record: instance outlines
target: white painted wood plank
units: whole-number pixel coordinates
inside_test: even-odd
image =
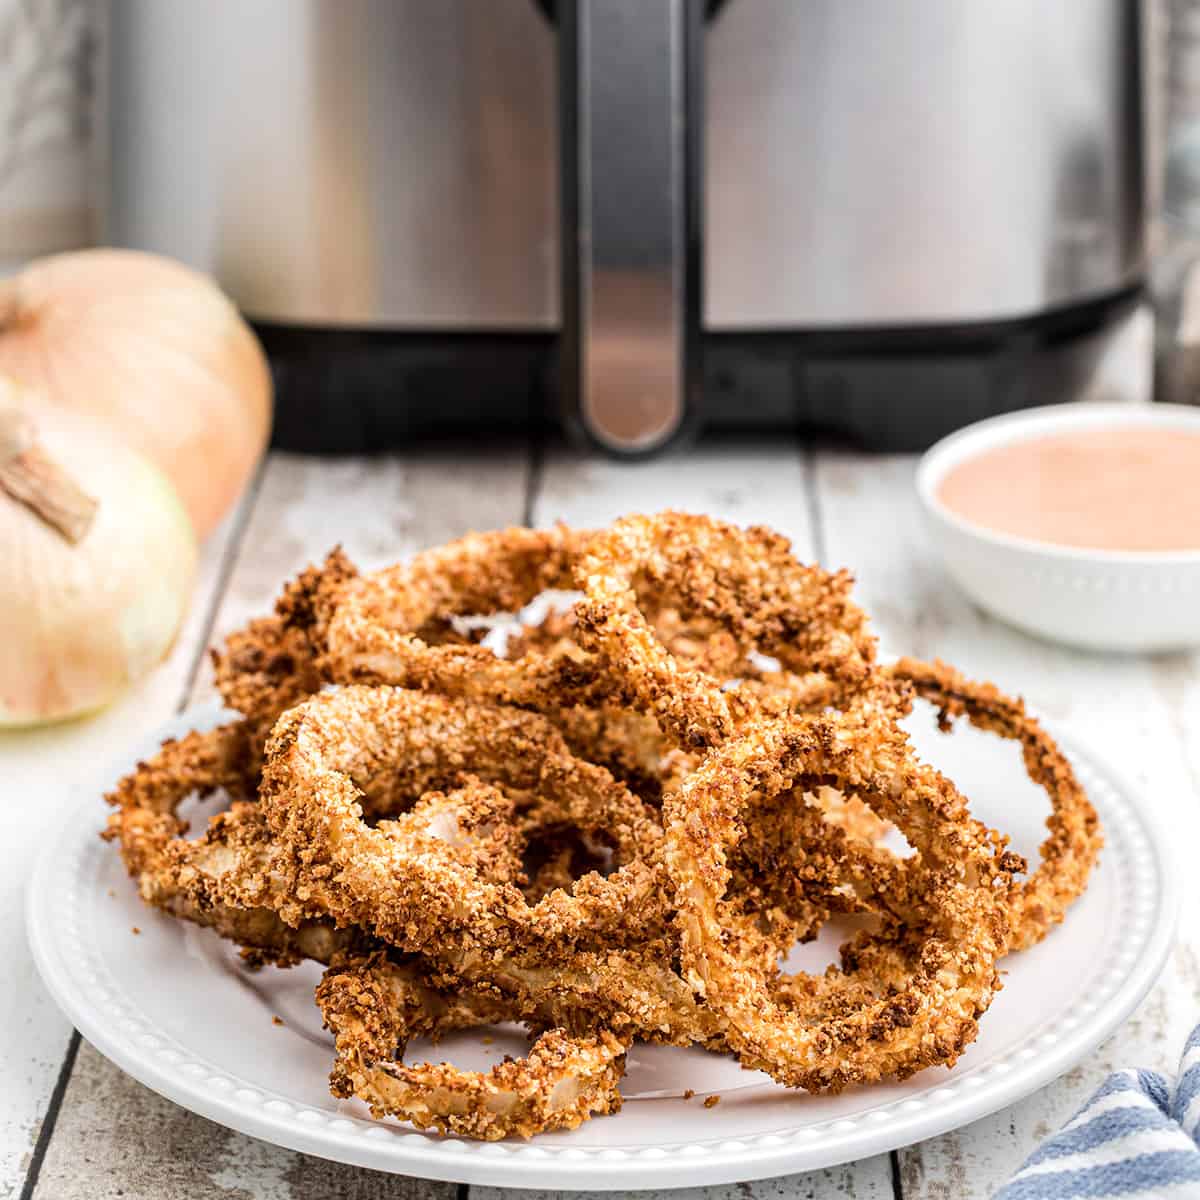
[[[991,679],[1007,690],[1019,692],[1051,722],[1094,745],[1156,800],[1166,804],[1182,845],[1196,845],[1200,830],[1200,684],[1195,659],[1175,655],[1154,660],[1088,655],[1039,642],[1001,625],[975,609],[942,573],[924,535],[912,486],[914,458],[882,458],[829,452],[819,456],[816,468],[819,505],[829,565],[851,567],[858,579],[858,594],[872,615],[885,652],[945,657],[973,676]],[[957,1132],[931,1140],[900,1155],[905,1200],[989,1197],[1046,1135],[1062,1124],[1111,1069],[1133,1065],[1173,1071],[1185,1035],[1200,1015],[1200,904],[1193,872],[1178,947],[1159,985],[1124,1027],[1087,1062],[1032,1098]]]
[[[600,526],[631,512],[651,512],[672,508],[705,513],[743,525],[766,522],[792,539],[797,553],[803,557],[814,554],[804,462],[793,440],[785,439],[712,444],[702,442],[677,456],[641,462],[604,459],[563,447],[553,447],[545,456],[534,506],[533,523],[544,526],[559,520],[580,527]]]
[[[75,798],[77,784],[86,783],[132,741],[176,710],[205,637],[214,594],[221,584],[222,564],[245,516],[241,508],[227,518],[202,549],[197,583],[187,617],[172,653],[158,669],[109,708],[89,718],[39,729],[0,733],[0,772],[6,794],[0,809],[0,910],[8,915],[0,930],[0,960],[5,964],[6,984],[0,991],[0,1198],[18,1194],[40,1127],[40,1123],[62,1063],[71,1028],[45,992],[28,951],[23,924],[23,892],[29,867],[46,837]]]
[[[275,454],[270,458],[214,623],[217,637],[270,609],[284,581],[339,542],[362,567],[373,567],[474,529],[521,522],[529,464],[524,450],[456,450],[452,453],[424,450],[411,456],[334,460]],[[34,1195],[40,1200],[69,1200],[93,1196],[101,1178],[112,1195],[159,1200],[251,1196],[265,1200],[320,1200],[332,1196],[353,1196],[357,1200],[398,1197],[449,1200],[456,1187],[405,1179],[318,1160],[227,1131],[150,1093],[84,1044],[73,1072]],[[207,668],[197,680],[192,700],[206,699],[212,688]],[[87,1161],[80,1156],[81,1146],[89,1147]]]
[[[889,1178],[882,1178],[870,1168],[870,1164],[887,1165],[887,1155],[864,1162],[826,1171],[813,1172],[737,1184],[677,1189],[659,1189],[622,1193],[587,1191],[570,1192],[512,1189],[475,1186],[470,1187],[470,1200],[559,1200],[565,1195],[573,1200],[611,1200],[616,1195],[644,1200],[847,1200],[891,1200],[894,1195]]]
[[[800,558],[815,557],[815,542],[806,487],[806,469],[800,450],[790,438],[770,441],[695,446],[681,457],[643,462],[615,462],[559,447],[547,453],[532,513],[534,524],[547,525],[559,519],[578,526],[601,525],[629,512],[650,512],[671,508],[708,513],[743,525],[765,523],[790,537]],[[736,1198],[811,1197],[815,1200],[845,1196],[876,1200],[893,1197],[891,1165],[887,1154],[844,1167],[734,1186],[643,1193],[648,1196],[686,1200],[732,1200]],[[550,1200],[551,1193],[472,1188],[472,1200]]]
[[[132,1200],[386,1200],[453,1200],[456,1187],[355,1168],[284,1150],[269,1143],[235,1133],[171,1103],[116,1069],[86,1042],[77,1060],[71,1088],[88,1097],[88,1103],[63,1106],[35,1196],[60,1200],[94,1200],[98,1197]]]

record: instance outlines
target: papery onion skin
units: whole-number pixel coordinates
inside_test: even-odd
[[[268,363],[256,337],[212,280],[172,260],[132,250],[94,249],[52,256],[30,264],[17,276],[0,282],[0,367],[54,404],[97,417],[162,470],[179,494],[199,537],[205,537],[242,492],[268,442],[272,412],[272,384]]]
[[[29,725],[72,717],[105,706],[123,689],[153,668],[170,649],[185,614],[195,575],[197,550],[191,523],[172,487],[157,468],[94,421],[75,413],[40,405],[33,408],[39,437],[48,452],[99,505],[91,528],[75,546],[28,508],[6,495],[0,495],[0,634],[5,648],[0,657],[0,726]]]

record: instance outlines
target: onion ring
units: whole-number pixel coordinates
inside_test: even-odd
[[[575,645],[565,641],[548,652],[532,652],[512,661],[476,644],[430,644],[424,634],[444,627],[445,618],[518,611],[546,591],[571,586],[575,559],[590,535],[560,526],[546,531],[515,528],[473,534],[417,555],[413,559],[364,577],[344,589],[329,621],[324,667],[327,677],[338,683],[366,682],[404,686],[452,696],[537,709],[602,697],[613,689],[597,674],[597,665]]]
[[[729,693],[707,671],[682,667],[656,635],[640,606],[638,582],[647,578],[685,617],[700,615],[717,621],[747,645],[779,658],[788,669],[801,675],[816,673],[856,687],[873,675],[874,643],[867,631],[865,615],[849,601],[850,576],[801,565],[791,554],[789,541],[764,528],[741,529],[709,518],[666,511],[653,517],[628,517],[587,540],[576,575],[585,595],[576,612],[584,647],[601,652],[644,709],[684,747],[705,748],[728,738],[745,722],[737,692]]]
[[[713,751],[664,804],[668,864],[674,884],[683,969],[695,991],[724,1018],[723,1034],[744,1065],[764,1070],[784,1084],[811,1090],[832,1090],[893,1075],[901,1077],[938,1062],[950,1063],[970,1040],[999,983],[995,962],[1005,949],[1007,928],[996,892],[1003,891],[1006,870],[987,838],[978,836],[964,818],[964,806],[948,783],[933,787],[930,773],[915,766],[904,739],[885,726],[866,732],[834,717],[776,721]],[[843,790],[862,796],[902,830],[920,854],[920,861],[905,860],[906,899],[919,919],[917,937],[900,927],[862,936],[850,947],[848,985],[834,972],[821,983],[822,1020],[778,1002],[745,969],[726,944],[721,898],[728,882],[727,848],[738,841],[740,813],[753,793],[779,794],[805,778],[836,782]],[[868,964],[882,971],[885,994],[867,996],[853,975]]]
[[[904,657],[888,669],[893,676],[913,686],[917,694],[937,707],[939,726],[946,732],[955,718],[965,715],[973,726],[1021,743],[1025,766],[1031,780],[1046,790],[1053,808],[1047,822],[1049,835],[1039,849],[1041,863],[1027,879],[1017,884],[1010,894],[1011,950],[1020,950],[1035,944],[1063,920],[1066,910],[1083,891],[1103,843],[1098,816],[1077,779],[1069,762],[1051,736],[1026,711],[1022,700],[1007,696],[991,684],[970,682],[957,670],[939,661],[929,664]]]
[[[603,933],[631,942],[662,919],[655,870],[641,852],[662,837],[656,815],[605,770],[573,757],[549,721],[521,710],[471,704],[398,688],[353,686],[315,696],[283,716],[270,737],[260,800],[279,845],[292,848],[297,893],[322,896],[322,906],[340,922],[365,926],[387,941],[418,951],[431,944],[501,950],[515,943],[560,949]],[[542,805],[553,806],[558,819],[612,840],[617,868],[611,876],[581,879],[572,896],[556,891],[531,907],[515,888],[456,871],[435,845],[413,852],[363,823],[358,782],[379,775],[401,777],[425,790],[464,768],[501,787],[536,792]]]
[[[410,1066],[398,1061],[412,1036],[492,1022],[502,1010],[480,1014],[458,994],[439,1012],[425,988],[379,954],[362,962],[329,969],[316,992],[326,1026],[334,1033],[337,1055],[330,1086],[335,1096],[357,1096],[368,1103],[374,1116],[395,1115],[418,1126],[488,1140],[577,1127],[592,1115],[614,1113],[622,1106],[618,1088],[628,1044],[604,1030],[578,1037],[554,1028],[539,1035],[524,1060],[502,1062],[486,1073],[463,1071],[446,1064]]]
[[[193,795],[203,796],[224,789],[237,794],[245,787],[247,734],[244,723],[235,722],[208,731],[166,741],[158,754],[126,776],[106,799],[115,806],[102,837],[118,843],[123,860],[144,901],[176,917],[211,929],[243,946],[246,959],[256,965],[268,961],[285,966],[309,957],[323,961],[357,943],[353,931],[336,931],[326,923],[306,921],[289,928],[269,906],[231,904],[217,898],[210,887],[187,886],[178,874],[190,856],[201,860],[210,875],[218,875],[247,860],[245,828],[259,815],[257,805],[241,801],[212,820],[204,837],[194,842],[185,839],[189,824],[176,814],[180,804]],[[260,851],[265,849],[264,826],[259,822]],[[194,867],[191,873],[199,879],[201,869]]]
[[[214,817],[201,838],[185,840],[186,823],[175,815],[175,807],[195,791],[196,773],[172,773],[179,751],[169,742],[159,757],[122,782],[116,793],[128,802],[109,819],[145,900],[169,913],[210,928],[243,944],[251,961],[287,965],[305,956],[326,962],[338,952],[370,950],[375,940],[355,924],[337,928],[322,891],[299,884],[289,851],[272,835],[260,804],[240,803]],[[712,1022],[696,1010],[688,988],[666,965],[671,949],[665,945],[575,951],[561,968],[549,968],[537,954],[501,955],[460,950],[439,955],[449,970],[506,994],[513,1010],[537,1019],[584,1025],[597,1014],[608,1012],[623,1027],[681,1043],[713,1036]],[[410,812],[380,823],[374,832],[387,839],[400,858],[420,847],[454,874],[466,868],[507,881],[514,876],[515,857],[498,873],[487,840],[489,814],[479,814],[474,826],[486,835],[466,860],[456,842],[462,813],[447,814],[462,794],[425,792]],[[371,812],[395,812],[408,799],[395,788],[396,773],[384,771],[364,780]],[[527,832],[539,822],[569,821],[581,795],[569,795],[563,803],[536,804],[517,819],[513,833]],[[419,790],[444,773],[440,767],[412,785]],[[552,913],[564,897],[548,898],[539,911]],[[202,779],[216,787],[222,780],[210,771]],[[418,704],[437,699],[402,692]],[[153,794],[153,808],[140,798],[147,789]],[[539,722],[532,714],[519,713],[521,722]]]
[[[216,659],[217,688],[242,719],[171,743],[116,786],[108,828],[147,902],[239,941],[251,963],[317,959],[328,966],[317,997],[337,1045],[332,1090],[419,1125],[488,1139],[567,1127],[617,1107],[624,1054],[634,1038],[729,1052],[788,1086],[829,1090],[954,1061],[998,987],[997,959],[1044,936],[1083,887],[1101,842],[1096,820],[1064,757],[1018,702],[937,664],[875,665],[876,646],[845,575],[799,564],[777,534],[672,512],[624,519],[603,532],[513,529],[473,535],[364,576],[338,550],[287,585],[271,615],[232,635]],[[956,787],[916,757],[900,724],[915,694],[936,704],[943,729],[957,716],[1022,744],[1028,774],[1050,794],[1052,812],[1038,870],[1015,884],[1024,864],[1000,835],[974,821]],[[522,1021],[537,1037],[527,1058],[481,1073],[401,1061],[409,1039],[504,1020]],[[838,913],[866,920],[824,975],[784,974],[779,958]],[[542,592],[576,586],[584,595],[574,609],[525,626],[497,653],[480,630],[500,613],[528,621]],[[188,795],[222,790],[233,802],[191,840],[178,807]],[[894,853],[883,840],[894,828],[912,850]]]
[[[273,867],[287,899],[278,910],[291,925],[312,917],[315,909],[408,952],[428,953],[465,978],[489,982],[525,1000],[524,1012],[590,1007],[614,1032],[629,1028],[670,1041],[712,1040],[713,1023],[686,1000],[687,988],[665,964],[672,957],[658,848],[662,837],[657,815],[602,769],[573,758],[548,720],[520,710],[483,706],[401,689],[354,686],[313,698],[284,715],[272,736],[263,777],[262,804],[277,844],[294,848],[291,861]],[[402,844],[361,822],[359,781],[381,774],[415,780],[414,787],[433,787],[445,772],[470,768],[505,791],[520,789],[537,794],[537,822],[561,822],[611,840],[615,870],[607,878],[591,875],[530,905],[516,888],[487,880],[446,861],[442,847]],[[779,950],[755,929],[752,911],[731,922],[742,958],[756,956],[765,977]]]
[[[145,902],[239,942],[251,961],[287,965],[306,957],[328,962],[332,955],[366,943],[360,930],[334,928],[328,914],[315,905],[304,919],[286,925],[277,914],[286,901],[279,854],[257,803],[239,802],[213,817],[202,837],[187,840],[188,824],[176,811],[186,799],[223,790],[235,791],[244,784],[246,722],[236,723],[166,741],[158,754],[123,779],[108,799],[115,807],[103,836],[116,842]],[[513,814],[511,800],[467,777],[450,793],[427,793],[405,814],[379,824],[390,838],[440,838],[452,858],[495,879],[513,879],[519,874],[518,831],[504,820]],[[392,780],[372,780],[369,807],[373,814],[395,812],[398,802]]]

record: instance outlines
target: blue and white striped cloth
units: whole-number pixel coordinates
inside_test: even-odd
[[[1127,1200],[1200,1198],[1200,1025],[1189,1038],[1174,1082],[1155,1072],[1131,1069],[1113,1074],[1070,1121],[1032,1155],[994,1200],[1070,1200],[1074,1198],[1117,1197]]]

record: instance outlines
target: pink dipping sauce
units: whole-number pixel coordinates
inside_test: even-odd
[[[983,452],[952,467],[937,487],[937,499],[957,516],[992,531],[1041,542],[1080,548],[1133,551],[1200,550],[1200,434],[1167,428],[1130,427],[1099,430],[1081,430],[1023,440]]]

